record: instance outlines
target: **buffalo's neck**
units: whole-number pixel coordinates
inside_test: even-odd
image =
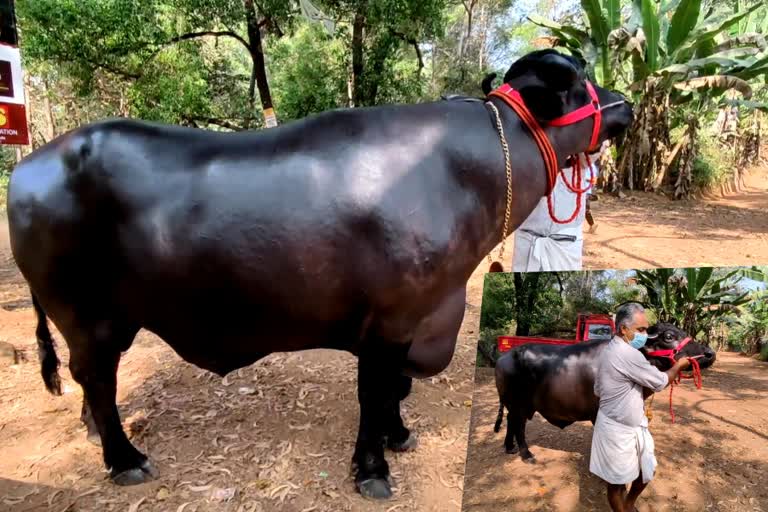
[[[464,227],[464,232],[472,243],[468,248],[474,259],[475,266],[502,241],[507,203],[507,181],[504,154],[495,122],[495,113],[486,105],[474,104],[476,115],[463,117],[454,129],[460,134],[452,151],[457,180],[461,186],[471,189],[477,199],[470,220]],[[511,211],[507,232],[511,233],[523,223],[547,192],[547,182],[546,171],[540,151],[530,133],[513,111],[501,101],[494,99],[503,124],[504,134],[508,145],[511,168]],[[508,239],[503,259],[508,261],[512,251],[512,241]],[[499,254],[495,252],[491,255],[495,260]]]

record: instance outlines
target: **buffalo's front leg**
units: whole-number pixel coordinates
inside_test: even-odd
[[[410,393],[412,386],[412,378],[400,375],[396,380],[396,396],[397,400],[394,404],[393,410],[389,411],[389,421],[385,432],[386,446],[390,449],[397,452],[403,452],[415,448],[417,443],[415,438],[405,426],[400,411],[400,404]]]
[[[519,448],[520,455],[523,461],[529,463],[535,463],[536,461],[535,457],[529,450],[525,436],[525,429],[527,420],[523,416],[517,418],[516,431],[516,436]]]
[[[97,446],[101,446],[101,439],[96,425],[86,399],[83,396],[83,402],[81,412],[81,420],[86,427],[87,431],[87,441]]]
[[[407,346],[377,341],[367,341],[359,353],[358,376],[358,397],[360,408],[360,419],[359,430],[353,458],[353,468],[356,472],[355,481],[358,491],[365,497],[379,499],[389,498],[392,494],[389,468],[384,456],[385,442],[395,446],[406,441],[411,436],[402,424],[399,411],[400,397],[405,391],[401,373],[407,351]]]

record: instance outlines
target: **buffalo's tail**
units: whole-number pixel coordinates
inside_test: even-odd
[[[500,403],[497,418],[494,427],[494,432],[497,433],[500,431],[501,424],[503,420],[504,410],[504,405],[502,401],[500,399]]]
[[[36,336],[38,345],[38,354],[41,366],[41,374],[46,387],[51,394],[58,395],[62,395],[61,386],[61,382],[58,370],[60,363],[55,350],[55,344],[47,322],[47,317],[45,312],[33,292],[32,299],[37,318]]]

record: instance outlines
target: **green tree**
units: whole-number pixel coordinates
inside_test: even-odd
[[[81,0],[20,0],[17,5],[23,53],[26,59],[63,64],[70,75],[78,79],[81,91],[90,91],[103,73],[122,79],[130,85],[131,99],[148,98],[130,109],[134,114],[168,121],[219,125],[228,128],[246,128],[259,122],[255,115],[256,90],[264,111],[273,107],[267,76],[263,39],[266,33],[278,38],[292,27],[295,17],[292,0],[272,0],[256,3],[252,0]],[[237,87],[230,95],[219,77],[244,83],[246,101],[233,101],[237,108],[222,112],[224,119],[210,117],[217,111],[210,105],[201,105],[200,98],[210,98],[222,92],[233,99],[241,95]],[[226,118],[241,119],[239,126]],[[219,48],[222,39],[231,44]]]
[[[660,321],[676,323],[692,337],[702,336],[709,342],[715,323],[740,314],[740,307],[751,302],[750,292],[740,289],[739,283],[744,277],[768,279],[759,268],[747,269],[716,270],[711,268],[659,269],[636,272],[638,283],[646,289],[649,304],[655,309]]]
[[[760,12],[765,17],[764,2],[755,2],[735,7],[725,2],[708,3],[701,0],[638,0],[622,3],[616,0],[581,0],[588,22],[586,27],[578,24],[563,24],[535,17],[533,21],[549,30],[557,45],[582,58],[597,81],[610,87],[621,87],[633,94],[637,103],[635,123],[629,132],[618,165],[622,183],[631,189],[655,190],[665,184],[673,187],[677,197],[685,197],[692,191],[692,172],[698,153],[698,121],[718,105],[727,90],[736,90],[748,100],[753,92],[749,81],[768,73],[768,56],[765,52],[764,38],[746,36],[738,31],[739,23]],[[684,126],[679,143],[673,147],[670,131],[677,126]],[[677,174],[667,173],[674,165]]]

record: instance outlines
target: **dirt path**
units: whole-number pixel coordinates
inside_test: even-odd
[[[79,419],[81,392],[66,368],[68,353],[63,342],[58,346],[67,393],[62,397],[52,397],[43,390],[36,358],[33,315],[27,291],[9,254],[6,219],[0,219],[0,340],[11,342],[26,353],[29,362],[0,369],[0,511],[123,511],[138,503],[133,512],[274,511],[297,512],[352,511],[426,511],[457,512],[460,508],[483,277],[487,265],[484,261],[470,279],[466,312],[454,359],[447,371],[433,379],[417,382],[403,414],[421,442],[415,453],[388,456],[397,486],[395,500],[378,505],[364,500],[354,493],[348,472],[357,426],[355,359],[345,354],[326,350],[274,355],[230,376],[224,381],[185,363],[156,337],[143,331],[120,364],[118,400],[124,423],[138,447],[151,455],[162,473],[159,481],[135,488],[118,488],[106,482],[98,449],[87,443]],[[596,235],[587,235],[587,265],[593,268],[609,266],[627,268],[650,261],[658,265],[755,262],[751,255],[763,254],[768,262],[766,180],[740,197],[730,198],[717,206],[678,206],[656,198],[621,202],[604,196],[594,207],[600,229]],[[674,237],[637,257],[625,254],[617,241],[621,233],[632,233],[632,243],[648,242],[648,236]],[[630,228],[624,218],[643,221]],[[723,228],[708,227],[723,221]]]
[[[661,196],[648,194],[631,194],[628,198],[621,200],[608,195],[601,195],[599,200],[592,203],[593,215],[598,226],[595,234],[585,234],[585,248],[584,267],[593,269],[707,266],[726,266],[768,264],[768,166],[752,171],[747,177],[747,186],[743,192],[719,199],[707,201],[671,201]]]
[[[704,373],[704,388],[698,391],[688,382],[674,391],[676,423],[670,424],[667,391],[661,392],[654,399],[651,431],[654,437],[659,465],[656,476],[638,503],[640,512],[684,511],[747,512],[768,510],[768,392],[768,365],[732,353],[720,353],[716,364]],[[608,511],[603,483],[588,470],[592,428],[589,422],[576,423],[562,430],[549,424],[537,413],[527,427],[527,441],[537,460],[537,464],[526,464],[517,456],[506,455],[503,448],[504,430],[497,434],[492,431],[499,404],[491,369],[481,368],[477,373],[470,431],[470,444],[466,469],[463,512],[488,512],[493,510],[536,511]]]

